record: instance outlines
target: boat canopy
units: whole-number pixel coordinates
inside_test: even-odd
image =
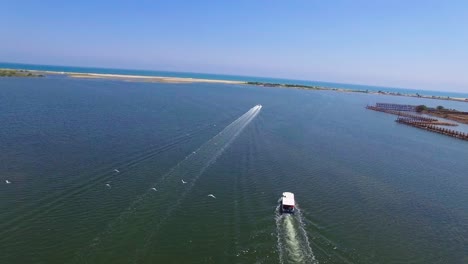
[[[283,196],[282,201],[283,207],[284,205],[291,206],[295,206],[294,194],[290,192],[283,192]]]

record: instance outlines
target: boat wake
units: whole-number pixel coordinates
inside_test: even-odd
[[[155,183],[150,184],[149,187],[153,186],[157,186],[158,192],[154,192],[151,188],[132,202],[130,206],[119,215],[116,219],[109,223],[106,229],[94,239],[90,245],[77,253],[74,263],[87,263],[99,258],[100,249],[110,247],[118,241],[127,240],[129,245],[133,245],[136,251],[133,262],[139,262],[139,260],[144,259],[149,250],[149,246],[153,241],[154,236],[159,232],[161,226],[180,205],[186,196],[196,184],[199,178],[217,159],[230,145],[245,128],[258,114],[263,106],[256,105],[230,124],[219,133],[190,154],[181,161]],[[185,179],[185,184],[181,183],[180,179]],[[127,227],[132,224],[132,228]],[[138,230],[134,230],[136,226]]]
[[[316,260],[308,239],[307,233],[304,227],[303,217],[298,207],[296,207],[295,214],[280,214],[280,205],[276,209],[276,218],[277,244],[279,255],[279,263],[309,263],[318,264],[318,261]]]

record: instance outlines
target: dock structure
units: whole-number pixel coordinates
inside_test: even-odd
[[[399,111],[412,112],[416,112],[416,106],[414,105],[395,104],[392,103],[376,103],[376,107],[380,109],[387,110]]]
[[[436,125],[438,124],[429,123],[419,120],[415,119],[400,117],[395,120],[395,121],[401,124],[403,124],[411,126],[429,131],[449,136],[468,141],[468,133],[452,130],[445,128],[443,128]]]
[[[442,121],[438,119],[425,116],[419,114],[411,113],[414,106],[406,105],[390,104],[382,103],[378,103],[374,106],[366,106],[366,109],[396,115],[398,116],[395,121],[398,123],[407,125],[433,132],[441,134],[468,141],[468,133],[463,132],[449,129],[440,126],[458,126],[458,124],[449,122]]]
[[[424,122],[430,124],[448,126],[457,126],[459,125],[455,123],[445,122],[439,121],[438,119],[420,115],[408,113],[408,112],[397,111],[395,110],[390,110],[382,108],[375,106],[366,106],[366,109],[382,112],[391,114],[396,115],[400,117],[405,117],[410,119],[416,121]]]

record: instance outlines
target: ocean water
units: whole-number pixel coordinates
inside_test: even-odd
[[[222,80],[260,82],[270,83],[291,84],[296,84],[314,86],[319,86],[331,88],[338,88],[354,90],[382,91],[389,92],[407,94],[418,94],[430,96],[455,97],[468,98],[468,93],[451,92],[441,91],[431,91],[420,89],[397,88],[366,85],[339,83],[304,80],[299,80],[275,78],[266,77],[244,76],[217,74],[182,72],[159,71],[126,69],[104,68],[81,67],[65,66],[41,65],[25,64],[0,62],[0,68],[24,69],[49,71],[87,73],[113,74],[152,76],[177,77]]]
[[[353,93],[344,93],[220,84],[165,84],[65,78],[0,78],[0,263],[414,263],[468,263],[468,177],[468,142],[398,124],[393,116],[364,109],[365,105],[380,102],[428,104],[468,110],[467,103]],[[294,192],[299,209],[295,215],[279,215],[278,200],[284,190]]]

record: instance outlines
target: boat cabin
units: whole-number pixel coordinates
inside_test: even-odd
[[[283,192],[283,195],[281,201],[281,211],[284,213],[294,213],[295,207],[295,203],[294,194],[290,192]]]

